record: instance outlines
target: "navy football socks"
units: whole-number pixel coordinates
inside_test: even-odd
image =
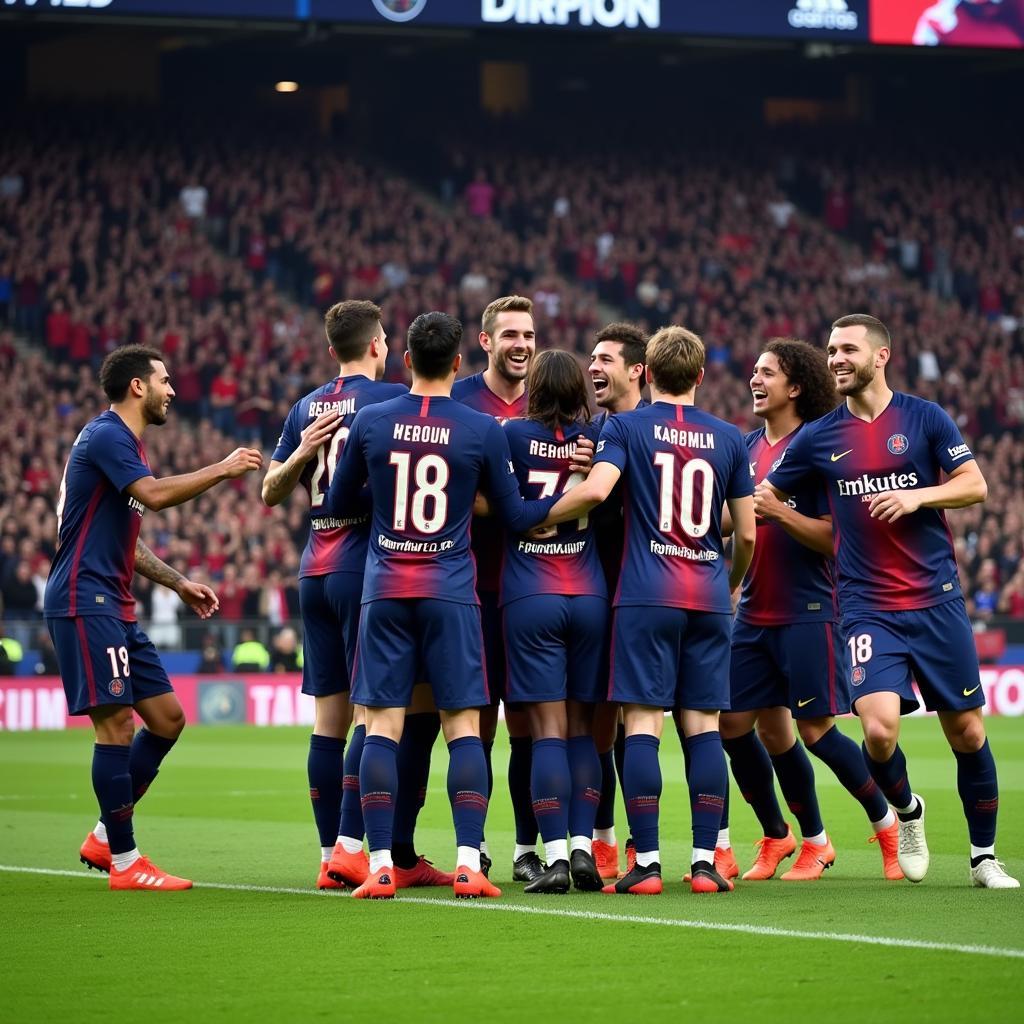
[[[352,732],[344,759],[343,776],[343,787],[338,835],[361,841],[364,836],[364,825],[360,799],[360,766],[366,735],[365,726],[359,725]]]
[[[311,805],[320,840],[320,847],[333,847],[339,834],[343,766],[345,742],[337,738],[311,734],[307,766]]]
[[[602,798],[602,768],[592,736],[585,735],[568,738],[568,759],[571,781],[571,793],[568,824],[570,837],[575,836],[591,838],[595,825],[599,804]]]
[[[531,779],[532,809],[544,843],[565,839],[568,831],[569,803],[572,789],[566,740],[555,738],[545,738],[533,742]]]
[[[398,785],[397,760],[398,744],[389,738],[372,735],[366,737],[359,769],[359,777],[362,813],[370,851],[391,850],[395,800]]]
[[[457,846],[479,849],[482,839],[488,803],[487,792],[487,767],[483,745],[478,737],[468,736],[451,741],[448,746],[450,760],[447,781],[448,794],[451,803]]]
[[[690,761],[688,784],[690,797],[694,848],[712,850],[716,848],[721,823],[727,785],[727,770],[725,756],[719,732],[713,731],[686,738],[685,743]]]
[[[128,853],[135,848],[133,829],[133,792],[132,777],[129,770],[130,750],[128,746],[95,743],[92,764],[92,783],[99,805],[101,817],[106,827],[111,854]]]
[[[600,796],[595,819],[595,829],[610,829],[614,827],[615,819],[615,800],[617,787],[615,763],[613,749],[598,755],[601,778]]]
[[[154,734],[145,728],[140,728],[135,734],[130,748],[129,769],[132,778],[134,803],[138,802],[146,792],[158,774],[161,762],[175,744],[176,739],[168,739]]]
[[[395,806],[392,849],[396,866],[407,868],[414,867],[417,859],[414,846],[414,835],[417,818],[426,798],[432,749],[440,729],[440,717],[435,711],[406,716],[397,756],[398,790]]]
[[[885,818],[889,810],[888,804],[878,785],[871,776],[863,753],[854,740],[843,734],[834,724],[816,743],[807,746],[807,750],[825,764],[853,797],[861,802],[870,822],[878,822]]]
[[[625,738],[623,781],[623,794],[632,837],[638,853],[646,853],[657,850],[659,845],[659,811],[662,786],[662,777],[658,755],[660,743],[657,737],[647,734],[637,734]]]
[[[957,763],[957,785],[967,821],[971,845],[975,847],[992,847],[995,843],[998,802],[998,786],[995,762],[987,738],[982,747],[974,753],[954,752]]]
[[[625,747],[626,737],[624,724],[620,721],[617,725],[616,736],[612,749],[615,769],[618,776],[619,786],[624,792],[624,767]]]
[[[754,729],[739,737],[721,740],[723,747],[728,756],[733,776],[745,801],[751,806],[761,826],[763,835],[769,838],[782,839],[788,834],[788,828],[776,796],[772,761]],[[728,791],[723,812],[723,829],[728,821]]]
[[[813,767],[802,744],[798,740],[788,751],[770,758],[789,809],[797,819],[803,837],[819,836],[824,830],[817,797]]]
[[[906,759],[898,744],[889,760],[883,763],[874,761],[870,756],[865,743],[862,747],[863,754],[870,773],[882,791],[889,804],[897,809],[910,807],[914,802],[913,794],[908,780]],[[912,812],[909,817],[917,817]]]
[[[508,783],[515,823],[516,845],[531,846],[537,844],[538,824],[534,814],[530,789],[533,739],[529,737],[510,737],[510,755],[508,773]]]

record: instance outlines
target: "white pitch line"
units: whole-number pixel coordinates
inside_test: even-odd
[[[435,899],[402,895],[395,903],[433,906],[458,909],[501,912],[596,921],[621,922],[656,926],[738,933],[750,935],[838,942],[1016,959],[1024,959],[1024,949],[1017,949],[868,935],[797,930],[750,924],[664,918],[632,914],[618,914],[473,900]],[[305,888],[265,886],[242,884],[196,882],[196,888],[231,891],[308,896],[331,898],[342,894]],[[4,865],[0,865],[0,872],[79,878],[96,877],[89,872]]]

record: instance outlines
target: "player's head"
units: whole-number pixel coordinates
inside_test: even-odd
[[[114,349],[104,360],[100,370],[100,383],[107,397],[112,404],[131,402],[140,408],[145,423],[160,425],[166,423],[168,407],[175,394],[164,361],[163,354],[155,349],[139,345],[126,345]]]
[[[639,402],[643,379],[647,340],[643,332],[636,326],[626,323],[611,323],[600,330],[595,337],[596,344],[592,352],[589,373],[594,389],[596,405],[614,412],[627,411],[636,407]]]
[[[833,409],[839,400],[825,354],[819,349],[802,340],[775,337],[767,345],[757,360],[749,383],[753,399],[753,411],[756,416],[769,419],[778,412],[791,408],[802,421],[810,421],[820,417]]]
[[[485,309],[482,315],[479,343],[488,354],[488,366],[510,383],[526,380],[535,350],[535,333],[533,317],[533,302],[527,296],[511,295],[495,299]]]
[[[332,305],[325,315],[325,330],[332,356],[341,364],[362,362],[369,357],[373,360],[376,379],[381,379],[384,374],[387,355],[386,335],[381,322],[382,309],[368,300],[346,300]]]
[[[844,397],[860,394],[873,383],[879,371],[883,374],[891,353],[891,342],[889,332],[883,323],[872,315],[858,313],[841,317],[833,323],[827,349],[829,369],[835,377],[837,389]]]
[[[415,377],[426,380],[444,380],[457,374],[461,361],[459,350],[463,330],[461,322],[454,317],[438,311],[420,314],[408,328],[406,362]]]
[[[673,325],[660,328],[649,340],[646,347],[646,365],[647,379],[652,389],[671,396],[682,396],[690,393],[702,382],[704,372],[705,352],[703,343],[699,336],[684,327]]]
[[[550,350],[537,355],[530,370],[527,387],[528,398],[527,417],[540,422],[552,430],[580,421],[589,422],[591,417],[585,379],[577,359],[566,351]]]

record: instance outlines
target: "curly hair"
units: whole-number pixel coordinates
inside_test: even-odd
[[[772,338],[763,350],[775,355],[783,372],[791,384],[801,388],[796,400],[796,411],[803,421],[812,421],[835,409],[840,400],[824,351],[802,340],[789,338]]]

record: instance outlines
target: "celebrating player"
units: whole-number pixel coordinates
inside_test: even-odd
[[[690,766],[688,774],[694,841],[691,862],[691,887],[694,892],[725,892],[733,885],[718,874],[713,862],[728,774],[718,729],[718,711],[727,707],[731,615],[730,592],[740,585],[753,553],[755,534],[752,487],[745,445],[736,427],[693,407],[695,391],[703,379],[704,347],[699,337],[683,327],[664,327],[648,341],[646,370],[653,404],[609,418],[602,430],[593,469],[587,479],[562,497],[543,526],[576,518],[607,497],[620,478],[624,479],[627,522],[623,568],[614,602],[611,697],[624,704],[626,735],[624,798],[637,853],[635,867],[604,893],[656,894],[662,891],[658,828],[661,775],[658,754],[665,708],[681,708]],[[733,565],[726,576],[720,519],[727,502],[734,526]]]
[[[529,537],[507,534],[500,593],[508,667],[508,701],[526,706],[533,742],[531,789],[533,808],[545,846],[546,870],[523,889],[527,893],[565,893],[572,879],[578,890],[595,891],[603,885],[592,855],[592,837],[601,784],[600,765],[592,733],[593,711],[607,696],[605,641],[608,614],[606,586],[590,523],[586,517]],[[521,491],[541,497],[561,494],[584,478],[569,468],[568,459],[580,437],[598,433],[591,423],[585,379],[576,359],[567,352],[551,351],[538,354],[530,371],[526,419],[508,421],[505,430]]]
[[[164,424],[174,393],[161,352],[131,344],[116,349],[104,359],[99,382],[112,405],[85,425],[75,441],[62,478],[57,510],[58,546],[44,595],[44,614],[56,653],[70,715],[89,715],[96,735],[92,765],[92,781],[100,809],[100,820],[79,851],[82,863],[110,873],[109,888],[166,891],[190,889],[192,882],[163,872],[136,849],[133,828],[134,807],[147,790],[185,725],[184,714],[153,644],[137,625],[130,585],[135,571],[173,590],[204,619],[218,609],[218,598],[208,586],[191,582],[154,555],[138,537],[144,512],[182,504],[225,480],[259,469],[263,459],[258,451],[239,447],[221,462],[188,474],[155,479],[140,441],[147,426]],[[142,719],[146,727],[134,732],[133,711]]]
[[[811,482],[824,483],[831,508],[842,618],[851,660],[854,705],[864,731],[864,749],[871,774],[898,814],[898,863],[907,879],[917,883],[924,878],[930,863],[924,828],[925,802],[911,790],[905,757],[898,744],[900,716],[919,706],[910,684],[912,672],[927,707],[936,711],[958,765],[957,779],[971,842],[970,876],[977,887],[1019,888],[994,855],[998,793],[995,763],[985,733],[981,709],[984,703],[974,638],[962,598],[954,554],[943,509],[968,507],[985,499],[988,488],[971,451],[951,418],[935,404],[888,388],[885,369],[892,351],[887,327],[872,315],[854,314],[835,320],[828,344],[828,362],[845,404],[801,430],[764,484],[783,500]]]
[[[500,896],[481,871],[480,848],[488,799],[486,762],[480,737],[479,708],[489,703],[481,642],[480,615],[468,535],[475,495],[482,489],[507,527],[521,532],[540,522],[556,498],[524,504],[517,487],[505,436],[494,418],[477,413],[451,398],[451,388],[460,364],[461,323],[442,312],[419,315],[409,329],[406,362],[414,377],[410,393],[358,412],[329,490],[327,514],[346,515],[359,504],[362,484],[369,480],[373,508],[352,700],[367,707],[367,733],[360,769],[360,789],[370,853],[370,875],[353,894],[358,898],[391,898],[396,891],[391,850],[398,741],[415,679],[421,671],[431,685],[450,754],[448,782],[458,849],[454,888],[456,896]]]
[[[778,807],[772,769],[799,824],[804,839],[795,865],[781,877],[788,881],[817,879],[835,861],[835,853],[821,821],[813,769],[803,746],[829,766],[849,792],[863,804],[882,852],[885,877],[903,878],[896,859],[897,827],[895,816],[869,773],[860,748],[835,727],[835,715],[849,712],[849,677],[842,636],[837,627],[832,561],[832,529],[822,488],[801,488],[785,504],[764,488],[754,497],[758,520],[754,557],[744,582],[732,637],[731,710],[720,717],[723,743],[739,788],[756,813],[764,831],[755,863],[743,876],[746,881],[773,878],[780,861],[794,853],[796,842]],[[750,380],[754,414],[764,420],[763,427],[745,436],[756,484],[761,482],[809,422],[835,409],[838,398],[824,353],[803,341],[774,338],[759,356]],[[726,838],[715,847],[719,872],[729,878],[739,873]],[[793,739],[793,718],[803,744]]]

